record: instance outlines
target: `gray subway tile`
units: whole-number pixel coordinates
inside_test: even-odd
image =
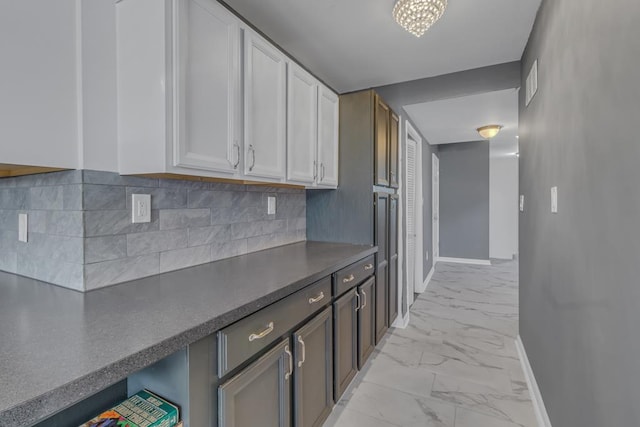
[[[126,200],[125,198],[126,194],[125,187],[122,186],[106,185],[84,184],[82,193],[84,209],[87,210],[121,210],[127,208]]]
[[[247,253],[247,239],[242,239],[225,242],[218,242],[211,245],[211,256],[212,261],[243,255]]]
[[[120,175],[116,173],[90,170],[83,170],[83,182],[87,184],[121,185],[122,186],[151,187],[158,187],[159,180],[154,178],[150,178]]]
[[[90,237],[134,233],[159,230],[159,216],[158,211],[152,210],[150,223],[137,223],[135,224],[131,222],[131,213],[127,210],[117,210],[113,211],[87,211],[84,213],[85,219],[85,236]]]
[[[81,291],[84,290],[83,277],[84,268],[82,264],[71,263],[59,261],[46,256],[42,257],[22,254],[19,253],[17,259],[17,267],[16,272],[18,274],[55,284],[64,287]]]
[[[12,209],[16,210],[23,209],[28,209],[29,205],[29,188],[5,188],[0,190],[0,209]]]
[[[253,207],[262,206],[263,202],[262,195],[261,193],[251,192],[233,192],[232,195],[231,206],[236,207]],[[266,200],[265,205],[266,207]]]
[[[63,186],[63,209],[70,211],[79,211],[83,209],[83,186],[80,184],[74,184],[72,185],[67,185]]]
[[[23,176],[17,177],[16,186],[19,187],[29,187],[52,186],[76,184],[82,184],[82,170],[69,170],[67,171],[62,171]]]
[[[222,242],[234,239],[231,233],[231,225],[213,225],[215,226],[200,227],[188,228],[189,236],[189,246],[197,246],[211,244],[217,242]]]
[[[134,187],[126,187],[126,207],[130,209],[132,202],[132,194],[151,194],[151,205],[152,209],[172,209],[187,208],[187,189],[183,188],[156,188]]]
[[[211,213],[210,209],[169,209],[169,210],[160,210],[160,229],[164,230],[206,226],[211,225]]]
[[[81,211],[41,211],[36,210],[27,212],[28,218],[28,227],[30,232],[61,236],[80,237],[84,237],[84,228],[83,219],[84,213]]]
[[[248,252],[254,252],[270,248],[279,246],[282,244],[280,240],[278,235],[265,235],[259,236],[251,237],[247,239],[247,246]]]
[[[16,187],[16,182],[18,178],[16,177],[0,177],[0,188],[11,188]]]
[[[211,260],[211,248],[208,244],[204,246],[200,246],[174,250],[164,252],[160,253],[160,272],[166,272],[189,267],[210,262]]]
[[[127,239],[125,235],[118,235],[114,236],[106,236],[86,238],[84,244],[84,260],[85,264],[89,264],[99,262],[124,258],[127,256]]]
[[[246,191],[246,186],[243,184],[224,183],[216,182],[211,182],[211,190],[218,191],[222,191],[241,192]]]
[[[134,256],[165,251],[187,247],[188,239],[188,231],[185,229],[178,230],[158,231],[130,234],[126,235],[127,247],[127,256]]]
[[[57,261],[82,264],[84,260],[83,254],[84,250],[83,238],[78,237],[57,236],[30,232],[32,233],[28,233],[28,242],[19,242],[16,247],[18,254],[28,256],[46,258]]]
[[[269,220],[265,221],[257,221],[245,223],[232,224],[231,234],[233,239],[252,237],[277,233],[286,231],[287,223],[286,225],[286,220]]]
[[[216,208],[231,207],[234,205],[233,200],[236,193],[225,191],[195,190],[189,190],[188,197],[188,204],[189,208],[209,208],[218,207]]]
[[[47,186],[45,187],[33,187],[29,189],[29,208],[35,210],[63,210],[63,186]]]
[[[12,273],[16,273],[17,265],[17,252],[16,248],[17,240],[17,231],[4,230],[0,230],[0,270]]]
[[[159,179],[159,187],[166,188],[177,188],[194,189],[207,190],[211,189],[211,182],[189,180],[173,179]]]
[[[291,218],[286,220],[287,222],[287,231],[292,231],[305,230],[306,232],[306,217],[302,217],[300,218]]]
[[[86,265],[84,274],[86,290],[96,289],[114,284],[149,276],[159,273],[159,253],[152,254],[96,263]]]
[[[282,209],[278,209],[275,216],[277,219],[281,219],[298,218],[306,217],[306,205],[292,205]]]
[[[8,210],[2,209],[0,212],[0,230],[9,230],[17,232],[18,228],[18,215],[20,212],[16,210]]]

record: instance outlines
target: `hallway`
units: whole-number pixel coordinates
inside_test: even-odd
[[[438,427],[533,427],[537,426],[530,397],[515,346],[518,328],[518,261],[492,261],[493,266],[484,266],[438,263],[432,279],[426,292],[418,297],[411,309],[410,324],[406,329],[395,329],[389,334],[367,366],[344,396],[325,425],[339,427],[431,426]]]

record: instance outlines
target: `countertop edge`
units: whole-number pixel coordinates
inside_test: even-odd
[[[136,372],[239,320],[256,312],[353,263],[378,251],[377,246],[371,246],[337,262],[331,266],[319,271],[241,306],[216,316],[209,320],[175,335],[86,375],[17,405],[0,412],[0,427],[19,425],[32,426],[126,378]]]

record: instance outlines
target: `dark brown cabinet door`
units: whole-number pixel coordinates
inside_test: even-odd
[[[364,283],[358,287],[359,300],[358,319],[359,324],[358,343],[358,364],[360,370],[363,367],[375,348],[376,339],[375,328],[375,280],[372,276]]]
[[[357,306],[357,290],[353,288],[333,303],[334,335],[334,402],[338,401],[357,372],[358,364],[358,342],[357,335],[358,331]]]
[[[389,186],[389,163],[388,159],[390,118],[390,109],[378,95],[375,95],[374,114],[375,121],[374,128],[375,155],[374,164],[374,185]]]
[[[388,267],[389,274],[388,281],[388,299],[389,303],[388,312],[389,314],[388,325],[392,325],[398,314],[398,195],[391,195],[389,203],[389,219],[388,242],[388,258],[389,256]]]
[[[219,427],[253,427],[257,426],[272,427],[287,427],[291,425],[291,376],[293,369],[293,358],[289,339],[285,339],[259,359],[219,387],[218,391]]]
[[[389,140],[388,156],[389,160],[389,186],[393,188],[399,188],[398,165],[398,153],[399,145],[398,140],[399,118],[392,110],[390,113]]]
[[[299,427],[320,427],[332,411],[333,403],[333,335],[332,308],[329,307],[293,334],[295,348],[294,413],[294,426]]]
[[[385,333],[388,328],[388,225],[389,203],[390,195],[386,193],[374,193],[374,205],[375,217],[374,244],[378,246],[378,252],[376,258],[376,295],[375,302],[376,308],[375,319],[376,343],[378,343]]]

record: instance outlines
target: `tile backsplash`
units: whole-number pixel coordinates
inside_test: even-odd
[[[122,176],[112,173],[85,170],[59,172],[21,177],[0,179],[0,269],[79,290],[86,291],[125,281],[300,241],[306,240],[306,203],[304,190],[287,188]],[[151,223],[138,224],[131,223],[131,194],[151,194]],[[17,241],[18,213],[27,213],[29,220],[29,242],[23,243]],[[276,215],[267,215],[267,198],[270,194],[276,196]]]

